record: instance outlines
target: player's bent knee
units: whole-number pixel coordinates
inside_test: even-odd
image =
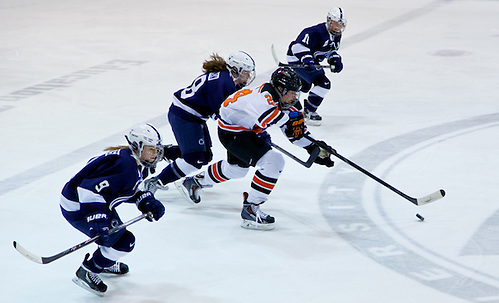
[[[314,81],[314,85],[320,87],[325,90],[329,90],[331,87],[331,82],[325,75],[321,77],[320,77],[315,80]]]
[[[189,164],[193,166],[198,169],[202,168],[202,166],[208,164],[208,162],[206,158],[206,153],[202,152],[193,152],[195,153],[190,153],[184,156],[183,159]]]
[[[130,252],[134,249],[135,245],[135,237],[130,231],[126,230],[126,231],[123,235],[112,247],[114,249],[123,252]]]
[[[282,154],[274,150],[270,150],[257,162],[257,166],[261,167],[267,170],[280,174],[284,167],[285,163],[284,156],[283,158]]]

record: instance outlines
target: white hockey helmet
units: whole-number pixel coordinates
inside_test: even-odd
[[[347,22],[347,20],[343,11],[344,10],[339,7],[335,7],[330,10],[327,15],[327,21],[326,23],[328,31],[333,35],[340,35],[345,29]]]
[[[241,89],[241,88],[250,84],[254,80],[255,76],[255,63],[253,59],[250,55],[243,51],[236,51],[230,54],[226,62],[229,70],[233,79],[236,84],[237,89]]]
[[[133,156],[146,167],[154,167],[159,161],[163,159],[163,155],[164,149],[161,143],[161,137],[158,131],[150,124],[140,124],[133,127],[125,137],[128,143],[130,148],[133,152]],[[145,146],[152,146],[157,148],[157,156],[153,162],[140,160],[143,150]]]

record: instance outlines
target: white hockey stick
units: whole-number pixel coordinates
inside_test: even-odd
[[[326,150],[336,157],[353,167],[360,171],[371,178],[380,183],[391,190],[409,201],[414,204],[418,206],[427,204],[435,201],[444,197],[446,192],[442,189],[441,189],[431,194],[419,198],[415,198],[408,195],[399,190],[371,173],[350,160],[341,155],[336,152],[336,150],[332,149],[327,145],[314,139],[307,135],[303,136],[313,143],[322,148]]]
[[[271,49],[274,60],[278,66],[282,67],[301,68],[306,68],[310,67],[308,65],[300,64],[290,64],[282,63],[279,59],[276,52],[273,43],[271,46]],[[322,65],[316,64],[318,65],[312,65],[316,68],[329,68],[332,70],[334,70],[334,65],[330,66],[331,65]]]
[[[96,241],[100,238],[100,235],[97,235],[64,251],[52,256],[46,257],[42,257],[35,254],[25,249],[25,248],[15,241],[13,243],[15,249],[22,255],[28,259],[34,262],[41,264],[47,264],[71,253],[92,243]],[[109,231],[109,235],[123,229],[130,225],[148,217],[152,218],[152,213],[148,212],[150,213],[143,214],[128,221],[120,225],[113,228]]]

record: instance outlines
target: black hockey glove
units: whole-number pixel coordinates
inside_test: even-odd
[[[329,156],[327,157],[322,158],[318,156],[314,162],[320,165],[323,165],[327,167],[333,167],[334,165],[334,161],[331,160]]]
[[[320,165],[323,165],[327,167],[333,167],[335,162],[330,159],[331,152],[315,144],[310,144],[309,146],[305,147],[305,148],[310,155],[313,151],[317,149],[321,149],[317,157],[314,162]],[[333,151],[335,151],[323,141],[317,141],[321,143],[322,143]]]
[[[285,133],[289,140],[290,139],[299,139],[303,137],[305,130],[304,117],[302,112],[294,111],[293,111],[289,113],[289,119],[287,123],[286,121],[285,128]]]
[[[86,221],[89,227],[90,237],[93,237],[100,234],[100,241],[104,246],[109,239],[110,223],[109,225],[107,214],[103,212],[97,212],[86,216]]]
[[[257,133],[257,136],[267,144],[270,145],[272,143],[270,134],[266,131],[262,131],[264,132]]]
[[[136,200],[135,200],[139,210],[143,213],[146,214],[150,212],[156,221],[160,219],[165,213],[165,208],[161,202],[154,198],[153,194],[150,192],[141,192],[136,193]],[[151,222],[154,221],[149,217],[146,218]]]
[[[180,157],[181,156],[181,152],[178,146],[175,146],[171,144],[169,144],[163,146],[164,150],[164,155],[163,153],[164,160],[170,160],[172,161]]]
[[[328,62],[330,65],[331,71],[334,73],[338,73],[342,71],[343,67],[342,59],[340,55],[335,52],[333,52],[328,58]]]

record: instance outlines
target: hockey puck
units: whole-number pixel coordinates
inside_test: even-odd
[[[417,212],[416,216],[419,220],[423,221],[426,219],[418,213]]]

